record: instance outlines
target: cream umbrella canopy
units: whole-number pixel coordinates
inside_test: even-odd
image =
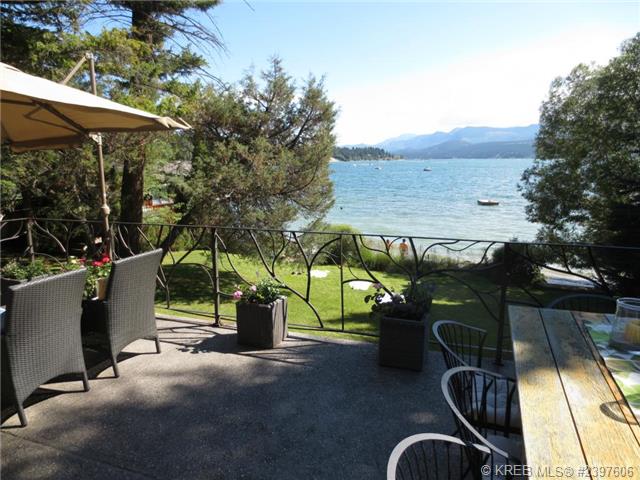
[[[90,137],[98,143],[99,170],[102,201],[102,210],[105,228],[108,232],[108,220],[109,208],[107,204],[101,139],[98,132],[130,132],[171,130],[191,128],[186,122],[156,115],[96,96],[94,60],[92,54],[87,54],[63,82],[64,83],[75,73],[85,60],[90,60],[93,94],[42,78],[25,73],[7,64],[0,63],[1,141],[17,153],[23,151],[67,148],[79,145]]]
[[[65,148],[81,144],[90,133],[152,131],[180,129],[190,129],[186,122],[159,116],[114,102],[90,93],[25,73],[7,64],[0,63],[0,86],[2,142],[7,143],[15,153],[30,150]]]

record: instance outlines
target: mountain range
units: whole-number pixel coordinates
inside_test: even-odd
[[[539,128],[539,124],[533,124],[528,126],[499,128],[489,127],[469,127],[457,128],[447,132],[438,132],[422,135],[406,134],[383,141],[373,146],[386,150],[395,155],[400,155],[406,158],[523,158],[534,156],[534,140]]]

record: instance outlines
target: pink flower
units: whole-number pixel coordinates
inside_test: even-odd
[[[109,263],[111,261],[109,256],[106,255],[102,257],[100,261],[104,264],[105,263]]]
[[[99,261],[93,261],[92,264],[92,266],[97,267],[99,267],[103,265],[103,263]]]
[[[256,285],[251,285],[249,289],[250,291],[255,292],[257,291],[257,289]]]
[[[243,294],[242,291],[238,290],[233,293],[233,299],[236,300],[240,300]]]

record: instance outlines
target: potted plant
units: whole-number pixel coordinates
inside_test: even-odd
[[[375,284],[376,293],[365,297],[366,302],[373,301],[372,314],[379,318],[380,331],[379,344],[379,365],[409,369],[419,371],[423,370],[425,345],[428,340],[428,316],[433,298],[434,286],[430,284],[412,282],[401,294],[387,289],[380,284]]]
[[[33,260],[19,259],[13,259],[3,266],[0,272],[0,282],[1,286],[0,301],[5,298],[10,286],[29,281],[40,276],[53,274],[85,267],[88,272],[84,293],[84,299],[103,299],[106,294],[106,287],[111,267],[111,260],[107,255],[102,255],[95,260],[89,261],[83,258],[69,257],[66,262],[58,261],[48,261],[38,258]]]
[[[0,303],[6,303],[6,298],[10,287],[30,280],[48,273],[48,269],[46,264],[43,259],[36,259],[32,261],[13,259],[2,267],[0,275]]]
[[[282,285],[272,278],[260,280],[257,284],[242,288],[238,287],[233,295],[234,300],[237,300],[236,309],[237,340],[238,344],[262,348],[272,348],[278,345],[288,335],[287,316],[287,298],[281,295]]]
[[[86,267],[87,271],[87,280],[85,285],[84,296],[86,300],[96,299],[101,300],[105,299],[108,279],[111,269],[111,258],[107,255],[100,255],[99,257],[93,260],[88,260],[84,258],[79,259],[78,262]]]

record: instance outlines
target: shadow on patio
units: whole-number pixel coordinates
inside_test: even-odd
[[[237,346],[234,330],[159,321],[163,354],[141,354],[153,351],[153,342],[139,340],[127,348],[121,364],[121,378],[115,379],[110,368],[91,372],[91,392],[58,394],[27,407],[28,428],[9,428],[17,423],[16,416],[7,420],[2,431],[2,478],[196,478],[217,479],[384,478],[387,459],[393,447],[404,437],[418,432],[453,432],[453,424],[441,394],[440,379],[445,367],[438,352],[430,351],[424,373],[416,373],[378,367],[376,345],[371,343],[320,339],[294,333],[277,349],[257,351]],[[66,384],[48,384],[47,390],[78,391],[79,381]]]

